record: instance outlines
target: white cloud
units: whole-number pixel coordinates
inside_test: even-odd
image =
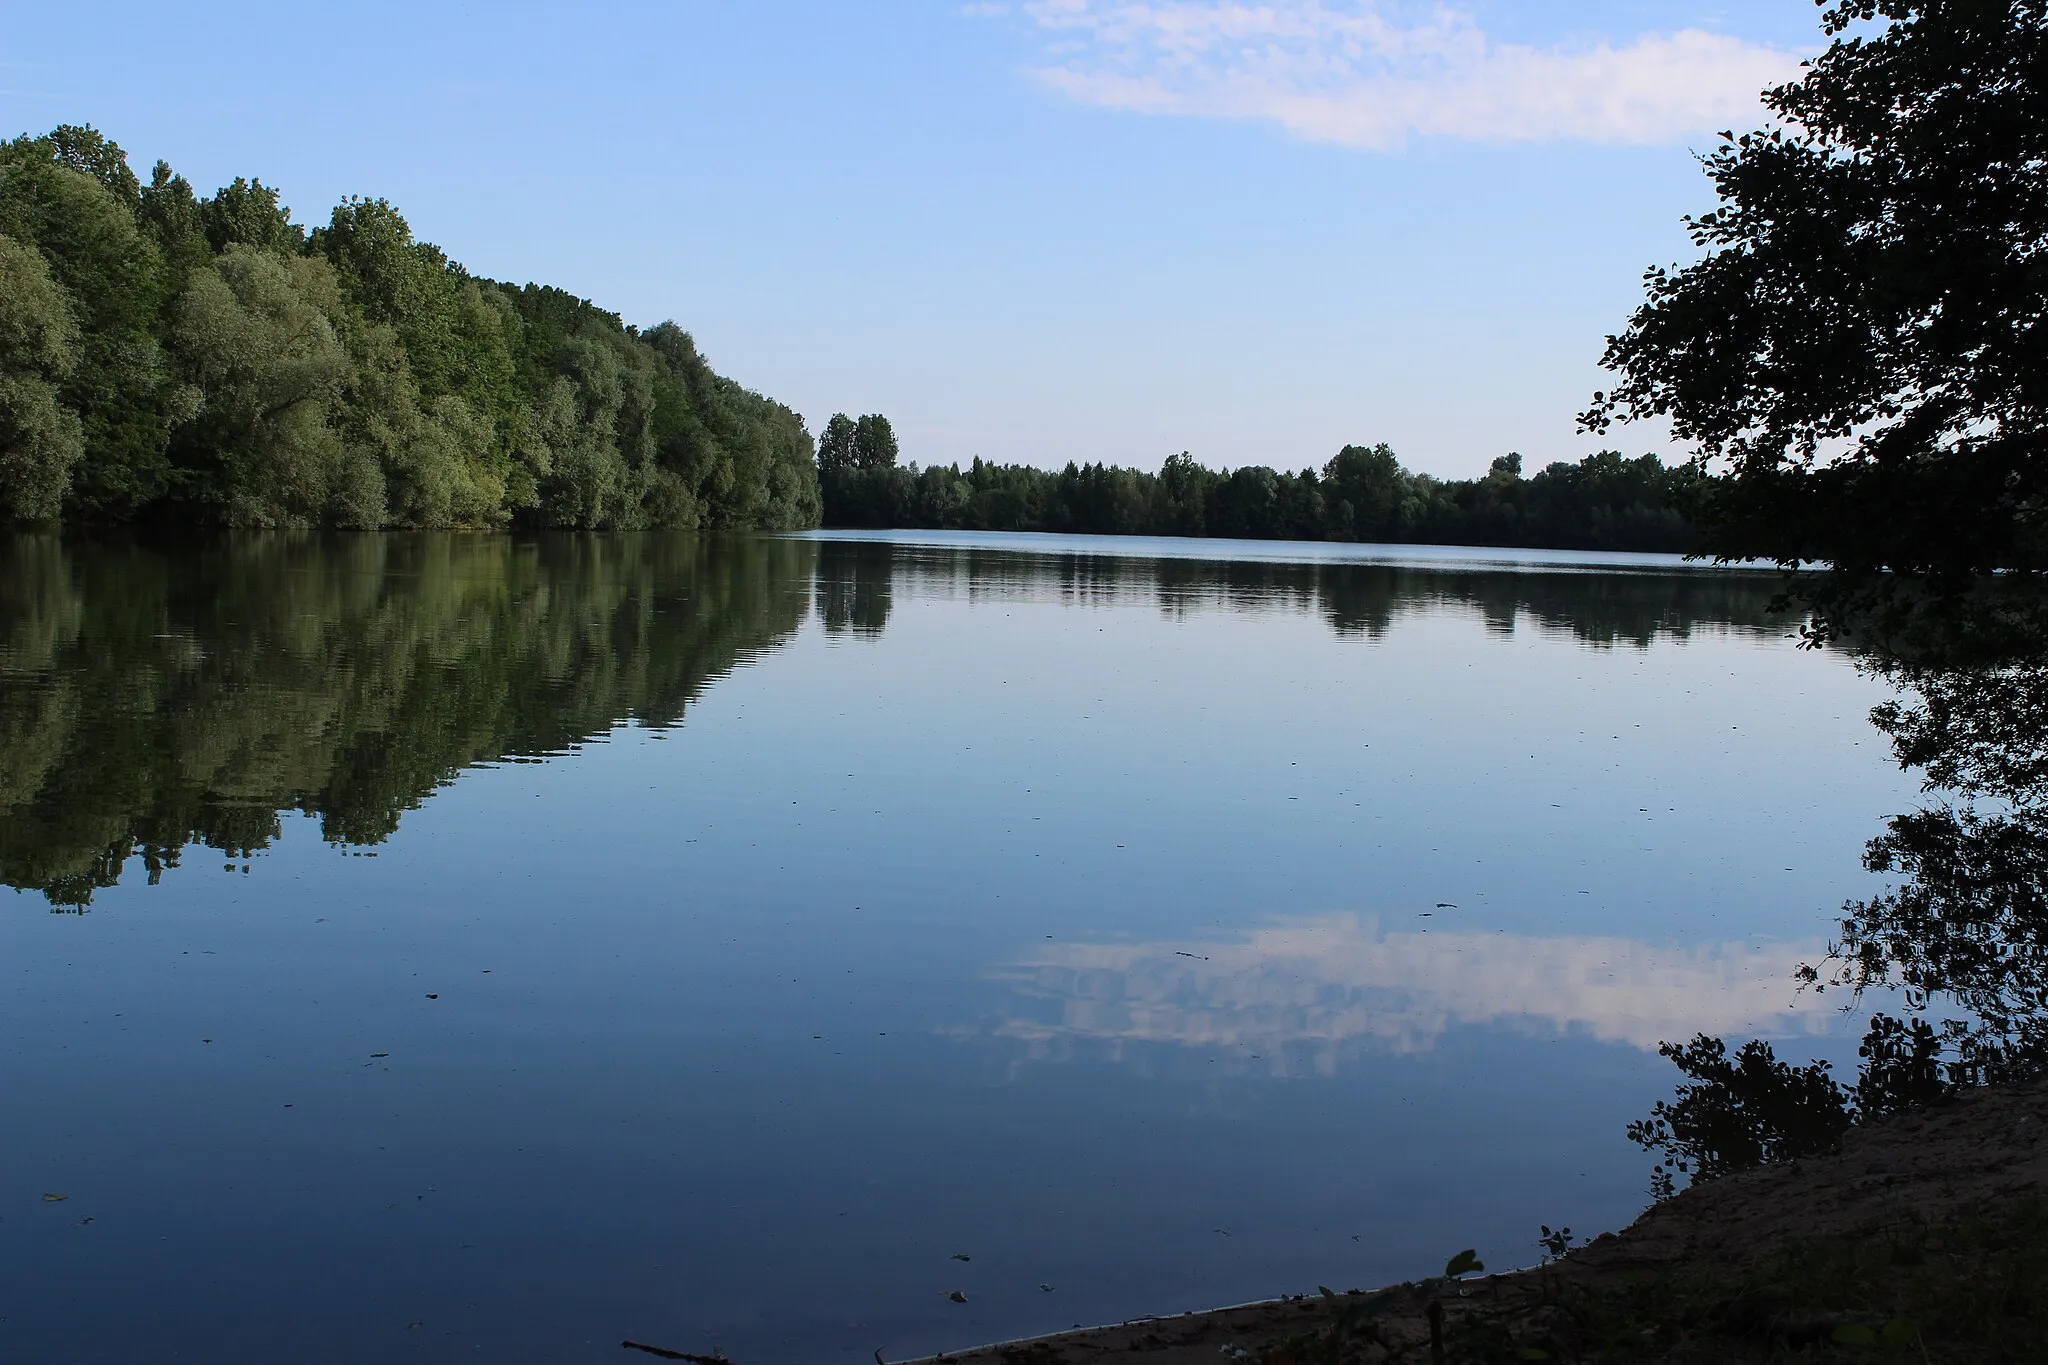
[[[1136,112],[1268,121],[1304,139],[1375,149],[1398,148],[1414,135],[1503,143],[1573,140],[1603,143],[1662,143],[1758,120],[1760,90],[1796,74],[1795,54],[1695,28],[1628,39],[1540,47],[1492,41],[1470,15],[1452,8],[1376,0],[1034,0],[1021,8],[1047,40],[1048,60],[1035,74],[1079,101]]]
[[[1344,914],[1273,924],[1235,940],[1128,944],[1056,944],[994,973],[1020,996],[1025,1009],[994,1027],[996,1034],[1024,1041],[1032,1056],[1053,1057],[1090,1044],[1112,1051],[1143,1043],[1257,1053],[1276,1071],[1306,1059],[1311,1070],[1334,1071],[1345,1048],[1358,1045],[1405,1053],[1429,1050],[1453,1026],[1493,1025],[1573,1033],[1645,1049],[1700,1033],[1786,1038],[1824,1034],[1835,1020],[1837,1000],[1799,991],[1791,977],[1798,962],[1818,960],[1823,944],[1661,946],[1620,938],[1537,937],[1452,931],[1384,933],[1372,919]]]

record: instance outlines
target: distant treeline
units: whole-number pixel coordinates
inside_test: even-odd
[[[644,332],[558,288],[481,280],[412,233],[402,215],[383,199],[347,199],[313,232],[293,223],[273,187],[242,178],[205,199],[161,160],[144,186],[118,146],[88,126],[0,144],[0,521],[195,522],[229,526],[445,527],[480,526],[799,528],[817,524],[820,507],[812,441],[797,413],[712,372],[687,333],[667,322]]]
[[[1696,534],[1684,510],[1700,477],[1689,466],[1667,467],[1653,454],[1631,460],[1607,451],[1523,477],[1519,454],[1498,457],[1483,479],[1446,481],[1404,469],[1389,446],[1347,446],[1318,470],[1289,473],[1258,466],[1213,472],[1183,453],[1169,458],[1158,473],[1100,464],[1070,464],[1058,471],[974,461],[971,467],[899,465],[885,418],[838,418],[829,424],[819,446],[825,524],[832,527],[961,529],[1687,552],[1696,548]]]
[[[815,446],[799,414],[712,372],[689,335],[671,322],[643,331],[565,291],[477,278],[412,232],[388,201],[350,197],[313,231],[294,223],[273,187],[240,178],[205,199],[161,160],[144,185],[118,146],[87,126],[0,143],[0,523],[67,521],[251,527],[504,527],[782,529],[835,525],[1662,550],[1695,548],[1684,506],[1694,473],[1608,452],[1522,478],[1519,456],[1503,456],[1483,479],[1447,482],[1404,470],[1388,446],[1347,446],[1319,470],[1207,470],[1182,453],[1154,473],[1103,465],[903,466],[886,419],[834,417]]]

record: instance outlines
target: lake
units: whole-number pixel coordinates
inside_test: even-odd
[[[1679,1078],[1655,1046],[1701,1032],[1778,1040],[1782,1054],[1852,1063],[1862,1025],[1791,978],[1823,951],[1843,899],[1871,891],[1862,845],[1916,790],[1865,717],[1886,690],[1838,654],[1801,651],[1768,607],[1774,576],[1601,556],[975,535],[745,537],[392,535],[151,542],[0,540],[0,879],[18,891],[0,903],[0,1356],[23,1361],[617,1360],[621,1338],[752,1362],[886,1360],[1070,1326],[1432,1274],[1464,1246],[1496,1268],[1535,1262],[1539,1225],[1616,1229],[1646,1204],[1650,1160],[1623,1135]]]

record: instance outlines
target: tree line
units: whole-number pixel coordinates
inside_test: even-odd
[[[841,413],[829,422],[818,447],[825,524],[832,527],[953,529],[1690,552],[1699,542],[1686,510],[1700,479],[1690,466],[1667,467],[1653,454],[1630,460],[1609,450],[1574,463],[1557,462],[1526,478],[1518,453],[1499,457],[1481,479],[1443,480],[1404,469],[1389,445],[1348,445],[1322,466],[1291,473],[1257,465],[1222,471],[1207,469],[1184,452],[1168,458],[1158,473],[1091,462],[1055,470],[974,460],[970,466],[901,464],[887,418],[873,414],[854,421]]]
[[[713,372],[689,334],[670,321],[643,331],[565,290],[477,278],[435,246],[415,239],[403,214],[383,199],[348,198],[311,232],[292,220],[274,187],[241,177],[205,199],[161,160],[144,185],[119,146],[88,126],[0,143],[0,521],[168,522],[250,527],[680,527],[793,529],[817,524],[820,508],[812,441],[799,414]]]
[[[294,221],[275,188],[243,177],[205,198],[162,160],[143,184],[119,146],[94,129],[69,125],[0,145],[0,521],[283,527],[502,527],[796,529],[818,524],[1686,551],[1697,542],[1683,507],[1696,479],[1689,469],[1605,453],[1522,477],[1519,456],[1503,456],[1482,479],[1447,482],[1405,470],[1386,446],[1348,446],[1318,470],[1207,469],[1182,453],[1156,473],[1101,464],[904,466],[886,418],[834,416],[815,445],[799,414],[714,373],[688,333],[670,321],[644,331],[562,289],[481,279],[413,232],[385,199],[348,198],[311,231]]]

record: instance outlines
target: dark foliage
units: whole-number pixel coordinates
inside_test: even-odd
[[[2037,1074],[2048,1066],[2048,756],[2048,663],[2037,659],[1963,669],[1873,664],[1916,698],[1879,707],[1873,717],[1891,738],[1903,765],[1924,769],[1927,787],[1946,798],[1893,818],[1865,852],[1866,867],[1899,879],[1892,890],[1847,905],[1830,961],[1804,974],[1818,988],[1898,988],[1916,1007],[1944,1001],[1953,1011],[1910,1044],[1944,1087]]]
[[[1601,550],[1688,552],[1696,543],[1683,509],[1696,481],[1689,468],[1668,469],[1653,455],[1630,460],[1608,451],[1573,464],[1558,462],[1525,480],[1517,454],[1500,458],[1482,480],[1444,481],[1406,471],[1388,446],[1348,446],[1318,470],[1286,473],[1255,466],[1217,473],[1180,454],[1170,457],[1157,474],[1101,464],[1069,464],[1057,472],[1024,465],[898,466],[891,436],[886,459],[861,460],[858,426],[883,419],[863,417],[858,425],[841,414],[828,423],[820,448],[825,525],[854,528],[916,528],[1516,546]]]
[[[1732,1172],[1832,1150],[1851,1121],[1846,1096],[1823,1061],[1797,1067],[1777,1059],[1767,1041],[1748,1041],[1730,1059],[1723,1041],[1703,1034],[1685,1045],[1666,1043],[1660,1049],[1693,1083],[1680,1088],[1674,1100],[1658,1102],[1649,1119],[1630,1124],[1629,1137],[1647,1148],[1664,1151],[1675,1169],[1703,1182]],[[1671,1172],[1660,1164],[1655,1177],[1661,1192],[1670,1190]]]
[[[1823,15],[1833,43],[1797,81],[1768,93],[1775,126],[1727,140],[1703,159],[1722,204],[1688,223],[1706,258],[1684,269],[1650,271],[1645,302],[1605,355],[1619,380],[1582,419],[1595,432],[1616,421],[1663,416],[1717,473],[1702,504],[1706,549],[1727,557],[1827,561],[1832,570],[1809,587],[1823,611],[1820,633],[1863,615],[1878,623],[1926,606],[1954,617],[1997,571],[2035,577],[2048,570],[2048,175],[2048,0],[1836,0]]]
[[[1800,978],[1813,989],[1895,993],[1905,1015],[1874,1014],[1862,1042],[1854,1090],[1837,1085],[1820,1070],[1787,1067],[1754,1041],[1726,1063],[1723,1043],[1707,1037],[1663,1050],[1694,1083],[1630,1129],[1630,1136],[1672,1159],[1652,1179],[1668,1192],[1673,1172],[1689,1170],[1696,1180],[1798,1154],[1850,1122],[1937,1102],[1968,1086],[2036,1077],[2048,1070],[2048,704],[2048,663],[2038,651],[2003,663],[1952,665],[1873,658],[1864,665],[1900,688],[1901,698],[1874,709],[1873,720],[1891,740],[1902,767],[1921,770],[1936,801],[1893,817],[1865,851],[1866,868],[1893,880],[1888,890],[1845,905],[1839,933],[1825,962],[1801,968]]]

